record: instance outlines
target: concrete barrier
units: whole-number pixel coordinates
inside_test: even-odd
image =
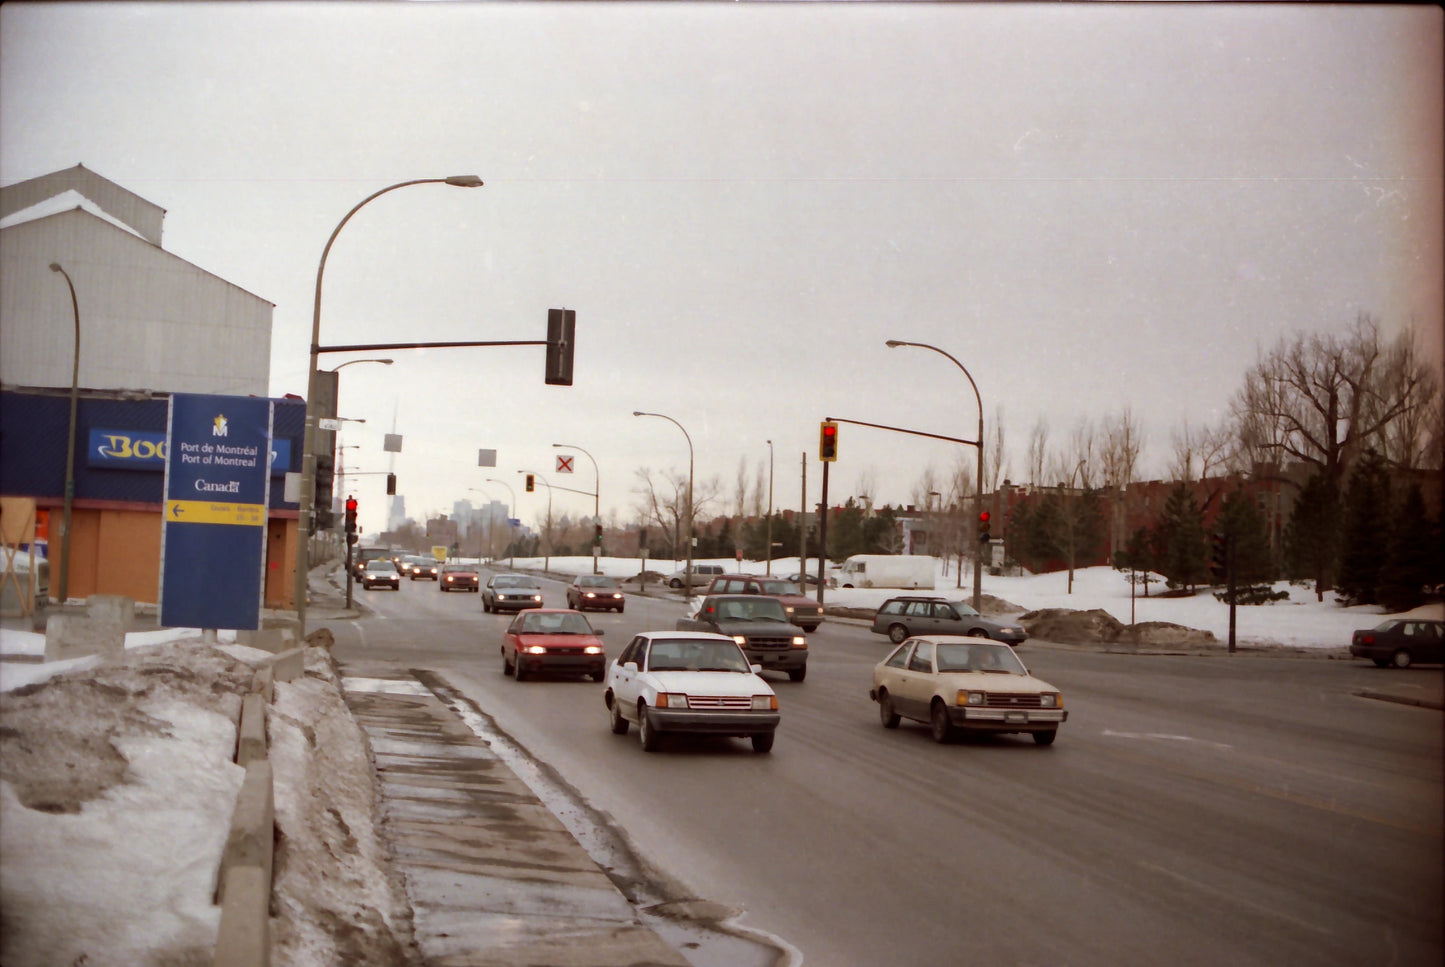
[[[293,648],[277,654],[275,658],[270,662],[273,672],[274,680],[278,682],[289,682],[301,677],[304,673],[304,648]]]
[[[249,763],[238,795],[221,861],[217,883],[217,902],[224,906],[232,899],[228,893],[231,871],[242,866],[262,871],[268,898],[271,881],[274,844],[274,802],[273,771],[270,762],[263,758]]]
[[[267,756],[266,701],[263,695],[257,692],[252,692],[243,697],[239,729],[236,762],[243,767],[259,760],[265,760]]]
[[[270,628],[264,627],[259,629],[241,629],[236,632],[236,640],[238,644],[274,653],[278,653],[295,647],[296,639],[294,629],[285,627]]]
[[[227,899],[222,908],[214,961],[215,967],[270,967],[269,909],[271,886],[269,874],[258,867],[238,866],[226,871],[223,886]]]
[[[135,626],[135,599],[126,596],[101,594],[87,597],[86,615],[96,622],[119,624],[123,631],[128,631]]]
[[[45,662],[52,662],[92,655],[116,657],[124,654],[126,627],[119,622],[98,620],[87,615],[67,614],[49,614],[45,629]]]

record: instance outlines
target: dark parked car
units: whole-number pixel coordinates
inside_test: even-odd
[[[480,585],[479,575],[476,566],[469,564],[451,563],[442,565],[438,581],[439,589],[444,592],[455,590],[474,592],[479,591]]]
[[[616,579],[603,575],[578,575],[567,590],[567,599],[568,607],[581,611],[590,609],[613,610],[623,614],[625,606],[625,597]]]
[[[507,573],[492,576],[487,582],[482,592],[483,607],[486,612],[518,611],[543,607],[543,595],[538,579],[523,574]]]
[[[874,633],[885,634],[896,644],[913,635],[958,635],[988,638],[1014,646],[1023,643],[1029,635],[1018,625],[1008,625],[987,619],[965,602],[930,596],[905,595],[888,599],[876,612],[871,629]]]
[[[511,674],[520,682],[529,674],[541,671],[546,672],[590,675],[594,681],[601,682],[605,676],[606,657],[600,638],[601,632],[593,629],[581,613],[571,610],[537,608],[517,615],[506,630],[501,648],[504,674]]]
[[[1353,633],[1350,652],[1353,657],[1370,659],[1379,667],[1406,668],[1415,663],[1440,663],[1445,660],[1445,621],[1425,619],[1392,618],[1369,630],[1360,630]]]

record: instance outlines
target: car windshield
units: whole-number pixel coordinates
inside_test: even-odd
[[[716,603],[717,618],[725,620],[756,621],[772,621],[787,622],[787,616],[781,604],[770,598],[731,598]]]
[[[594,577],[582,577],[578,579],[578,586],[586,588],[612,588],[616,586],[615,581],[611,578],[603,576],[598,576]]]
[[[475,571],[475,568],[467,565],[447,565],[442,569],[448,573],[471,573]]]
[[[534,612],[524,616],[518,623],[517,634],[590,635],[594,635],[593,630],[585,618],[578,614],[568,612],[556,613]]]
[[[778,580],[779,581],[766,581],[762,582],[763,593],[771,595],[797,595],[800,593],[798,587],[790,582]]]
[[[493,579],[493,587],[502,588],[528,588],[534,586],[534,582],[529,578],[521,576],[498,576]]]
[[[936,664],[939,672],[962,672],[966,671],[1018,675],[1026,675],[1027,671],[1011,649],[1002,645],[980,645],[939,643],[936,648]]]
[[[649,671],[694,671],[747,673],[751,670],[746,657],[736,644],[726,641],[688,640],[657,641],[652,645],[649,657]]]
[[[372,561],[367,563],[366,568],[369,571],[395,571],[396,569],[390,561]]]

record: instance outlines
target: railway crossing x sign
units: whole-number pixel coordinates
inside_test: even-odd
[[[574,465],[575,456],[566,455],[558,455],[556,458],[556,472],[561,473],[574,473]]]

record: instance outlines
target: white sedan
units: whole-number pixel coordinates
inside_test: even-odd
[[[607,670],[604,698],[614,734],[624,735],[635,722],[644,750],[655,751],[663,732],[700,733],[750,738],[755,753],[769,753],[780,717],[776,694],[732,638],[707,632],[643,632],[632,639]]]
[[[1031,675],[1011,647],[988,639],[964,636],[934,635],[908,638],[874,668],[870,698],[877,702],[883,727],[896,728],[903,717],[929,724],[934,740],[945,743],[957,732],[1030,733],[1037,744],[1050,745],[1055,739],[1059,725],[1067,719],[1060,691]]]

